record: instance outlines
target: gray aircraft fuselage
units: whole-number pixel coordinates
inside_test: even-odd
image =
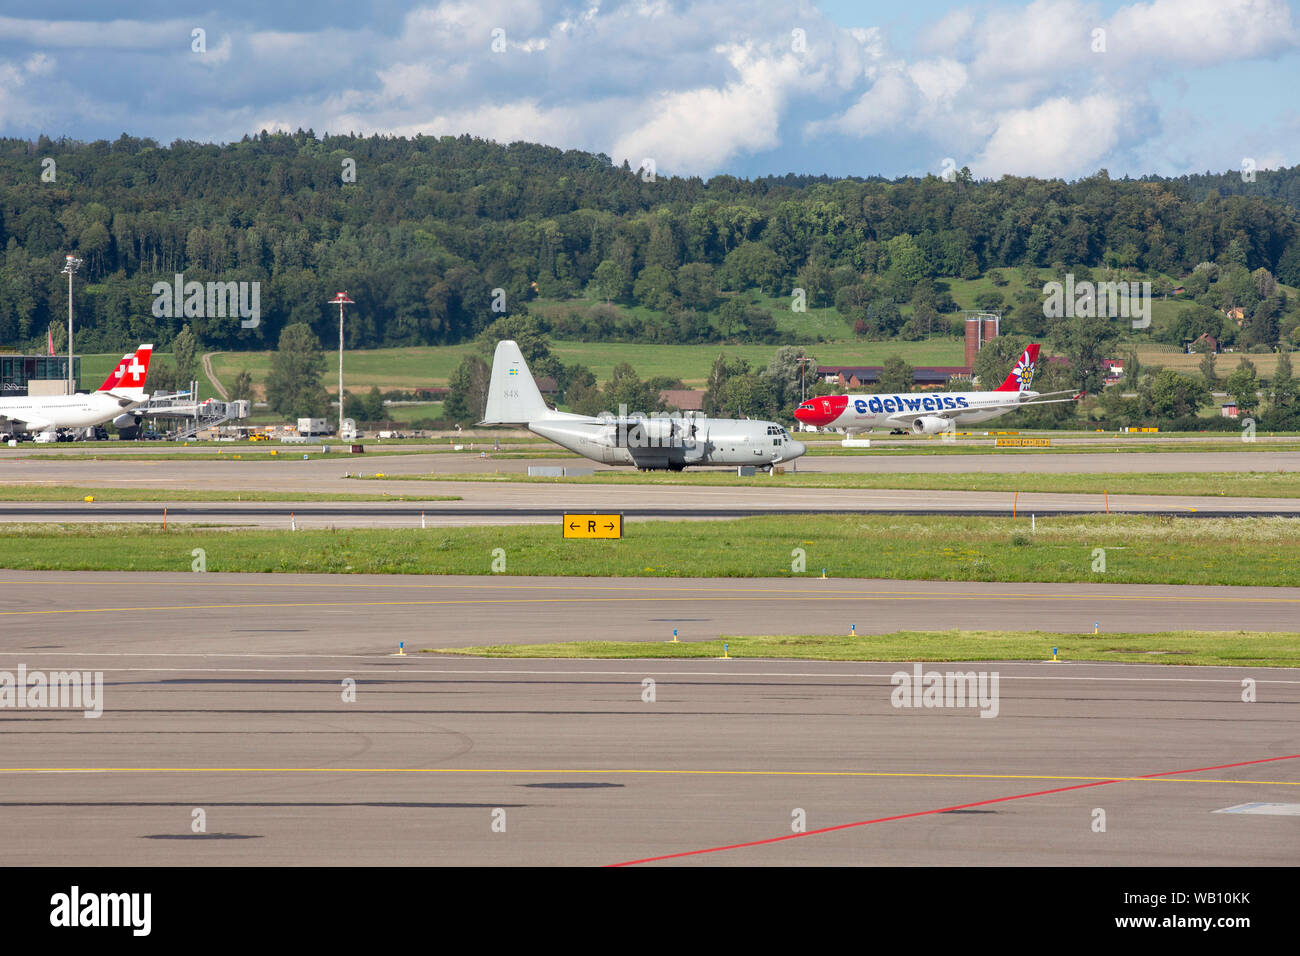
[[[767,468],[799,457],[807,451],[804,445],[791,437],[782,426],[767,421],[704,418],[656,417],[605,422],[555,418],[531,422],[527,426],[532,432],[592,460],[611,465],[629,465],[644,469],[679,469],[689,466],[732,466],[753,465]]]

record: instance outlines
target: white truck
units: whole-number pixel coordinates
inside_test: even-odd
[[[326,419],[322,418],[299,418],[297,422],[297,431],[299,435],[304,436],[326,435],[330,433],[330,428]]]

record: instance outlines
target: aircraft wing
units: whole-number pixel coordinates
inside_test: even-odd
[[[117,402],[118,406],[124,409],[147,403],[150,397],[147,393],[139,397],[130,397],[122,395],[110,390],[107,395]]]
[[[32,419],[28,419],[5,416],[0,416],[0,421],[6,421],[19,430],[29,432],[39,432],[54,427],[54,423],[48,420]]]

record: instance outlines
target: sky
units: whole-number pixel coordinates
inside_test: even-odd
[[[67,0],[55,6],[0,3],[0,137],[114,139],[122,134],[225,143],[262,130],[310,128],[319,133],[470,135],[602,152],[635,168],[648,159],[659,174],[756,176],[785,173],[899,177],[968,167],[979,178],[1008,174],[1075,179],[1105,168],[1114,176],[1278,168],[1300,163],[1300,18],[1287,0],[1154,0],[1138,3],[1061,0],[953,5],[921,0],[885,4],[830,0],[574,0],[451,0],[404,3],[397,0],[224,0],[219,4],[178,0]]]

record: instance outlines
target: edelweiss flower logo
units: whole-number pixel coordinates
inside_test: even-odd
[[[1022,362],[1017,365],[1015,372],[1018,380],[1022,388],[1028,388],[1031,382],[1035,366],[1033,362],[1026,363]]]

